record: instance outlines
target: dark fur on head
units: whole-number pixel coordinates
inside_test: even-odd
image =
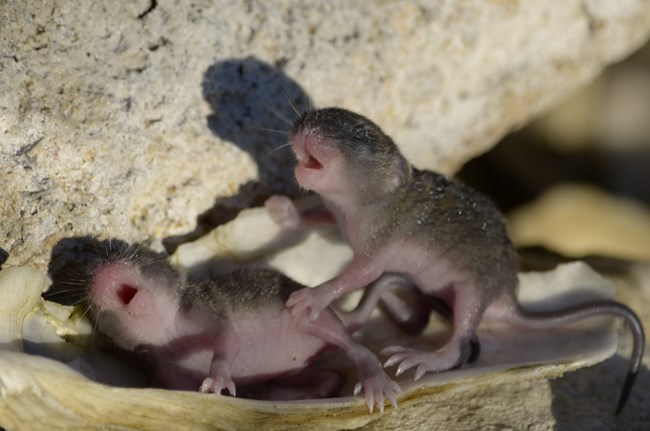
[[[363,188],[360,192],[371,200],[377,191],[390,192],[408,183],[411,175],[411,167],[391,138],[383,132],[381,128],[363,116],[341,108],[325,108],[304,113],[296,122],[291,132],[291,138],[299,133],[312,131],[322,137],[335,142],[344,156],[345,163],[349,166],[348,171],[353,178],[356,185]]]

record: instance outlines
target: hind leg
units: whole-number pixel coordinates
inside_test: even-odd
[[[363,389],[369,410],[372,414],[375,403],[379,408],[380,412],[384,412],[384,398],[388,399],[395,409],[397,405],[397,396],[401,391],[399,385],[390,379],[383,369],[377,357],[368,349],[354,340],[334,313],[329,308],[324,310],[315,322],[303,321],[307,332],[321,339],[330,345],[336,346],[342,349],[355,366],[359,382],[355,387],[355,395],[359,394]]]
[[[453,312],[446,303],[442,300],[432,296],[424,295],[423,302],[427,303],[430,308],[439,314],[451,324],[454,325]],[[467,363],[471,363],[475,362],[480,354],[480,343],[475,332],[469,342],[470,352],[467,359]]]
[[[356,308],[349,313],[337,312],[337,314],[350,333],[355,332],[369,320],[374,309],[378,306],[386,317],[407,334],[420,334],[428,324],[431,312],[434,311],[453,325],[453,312],[443,300],[433,296],[423,294],[415,285],[401,275],[387,273],[366,288],[362,297]],[[474,362],[480,354],[480,344],[475,334],[470,341],[471,352],[468,356],[468,363]],[[412,297],[408,300],[402,297],[406,294]]]
[[[414,334],[420,333],[428,322],[431,307],[423,301],[419,300],[422,295],[409,280],[400,275],[387,273],[383,275],[376,281],[365,288],[363,296],[354,310],[346,313],[337,311],[337,314],[349,332],[354,332],[363,326],[370,318],[375,309],[378,305],[381,310],[390,320],[407,333]],[[414,297],[407,300],[404,295]]]
[[[453,332],[447,343],[438,350],[431,352],[425,352],[398,346],[393,346],[382,350],[381,354],[390,356],[383,366],[388,367],[399,364],[395,375],[399,375],[412,368],[416,367],[415,380],[419,379],[427,372],[440,372],[459,366],[470,356],[470,342],[473,338],[485,307],[483,297],[480,291],[472,283],[455,283],[455,297],[453,313]]]

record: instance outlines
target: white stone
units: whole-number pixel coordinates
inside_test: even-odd
[[[243,183],[259,180],[273,191],[294,189],[289,150],[271,151],[283,143],[284,136],[254,128],[288,129],[270,110],[295,119],[283,90],[303,108],[309,96],[316,106],[337,105],[358,111],[382,125],[416,165],[452,173],[467,159],[489,148],[496,140],[591,80],[606,64],[619,60],[646,40],[650,26],[650,3],[633,1],[525,1],[351,2],[347,1],[309,2],[278,0],[261,2],[205,1],[70,2],[28,1],[0,3],[0,228],[0,247],[10,254],[9,263],[45,266],[52,248],[63,237],[87,235],[113,236],[130,241],[154,240],[193,231],[198,215],[212,207],[216,199],[235,194]]]

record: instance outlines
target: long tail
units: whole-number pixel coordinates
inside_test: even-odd
[[[554,311],[533,312],[525,310],[516,305],[510,310],[514,311],[507,317],[516,325],[529,329],[549,329],[556,328],[592,317],[610,315],[621,318],[626,322],[631,331],[633,338],[633,349],[628,370],[619,399],[615,414],[618,416],[622,411],[628,399],[641,365],[645,347],[645,339],[643,326],[639,318],[629,307],[611,300],[595,300]]]

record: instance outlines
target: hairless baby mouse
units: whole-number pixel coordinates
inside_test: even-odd
[[[308,366],[319,353],[328,346],[340,347],[354,364],[360,381],[355,388],[355,395],[363,389],[370,413],[376,403],[383,413],[385,396],[396,408],[396,396],[400,391],[400,387],[387,376],[376,356],[353,339],[335,314],[327,307],[313,321],[293,318],[284,303],[291,293],[305,287],[274,271],[246,269],[216,278],[195,280],[171,265],[160,255],[141,247],[136,250],[117,250],[98,257],[94,264],[89,265],[87,288],[88,311],[100,331],[106,335],[123,351],[143,354],[159,383],[168,388],[219,393],[225,388],[234,397],[237,386],[273,380],[284,386],[304,386],[304,380],[315,376],[323,380],[318,386],[318,393],[305,396],[330,396],[340,388],[341,376],[329,374]]]
[[[385,349],[380,353],[390,355],[385,367],[398,364],[397,375],[416,366],[415,380],[427,372],[438,372],[458,366],[470,355],[468,345],[482,317],[504,321],[530,329],[551,329],[593,316],[612,315],[623,318],[633,331],[634,346],[629,369],[617,407],[616,415],[623,409],[641,363],[645,342],[642,324],[631,309],[614,301],[605,300],[593,301],[552,312],[531,312],[523,309],[516,300],[518,261],[515,249],[509,238],[504,218],[489,199],[457,181],[434,172],[419,170],[409,164],[392,140],[375,124],[361,115],[340,108],[327,108],[305,113],[295,123],[290,134],[290,142],[298,160],[295,175],[300,186],[319,193],[353,250],[353,259],[340,275],[314,288],[300,290],[291,294],[287,304],[295,317],[307,312],[306,320],[316,320],[331,302],[345,293],[368,285],[386,272],[396,273],[406,277],[426,294],[437,297],[447,303],[453,311],[453,329],[449,341],[438,350],[425,352],[394,346]],[[301,223],[300,216],[288,199],[275,201],[274,206],[285,226],[294,227]]]

